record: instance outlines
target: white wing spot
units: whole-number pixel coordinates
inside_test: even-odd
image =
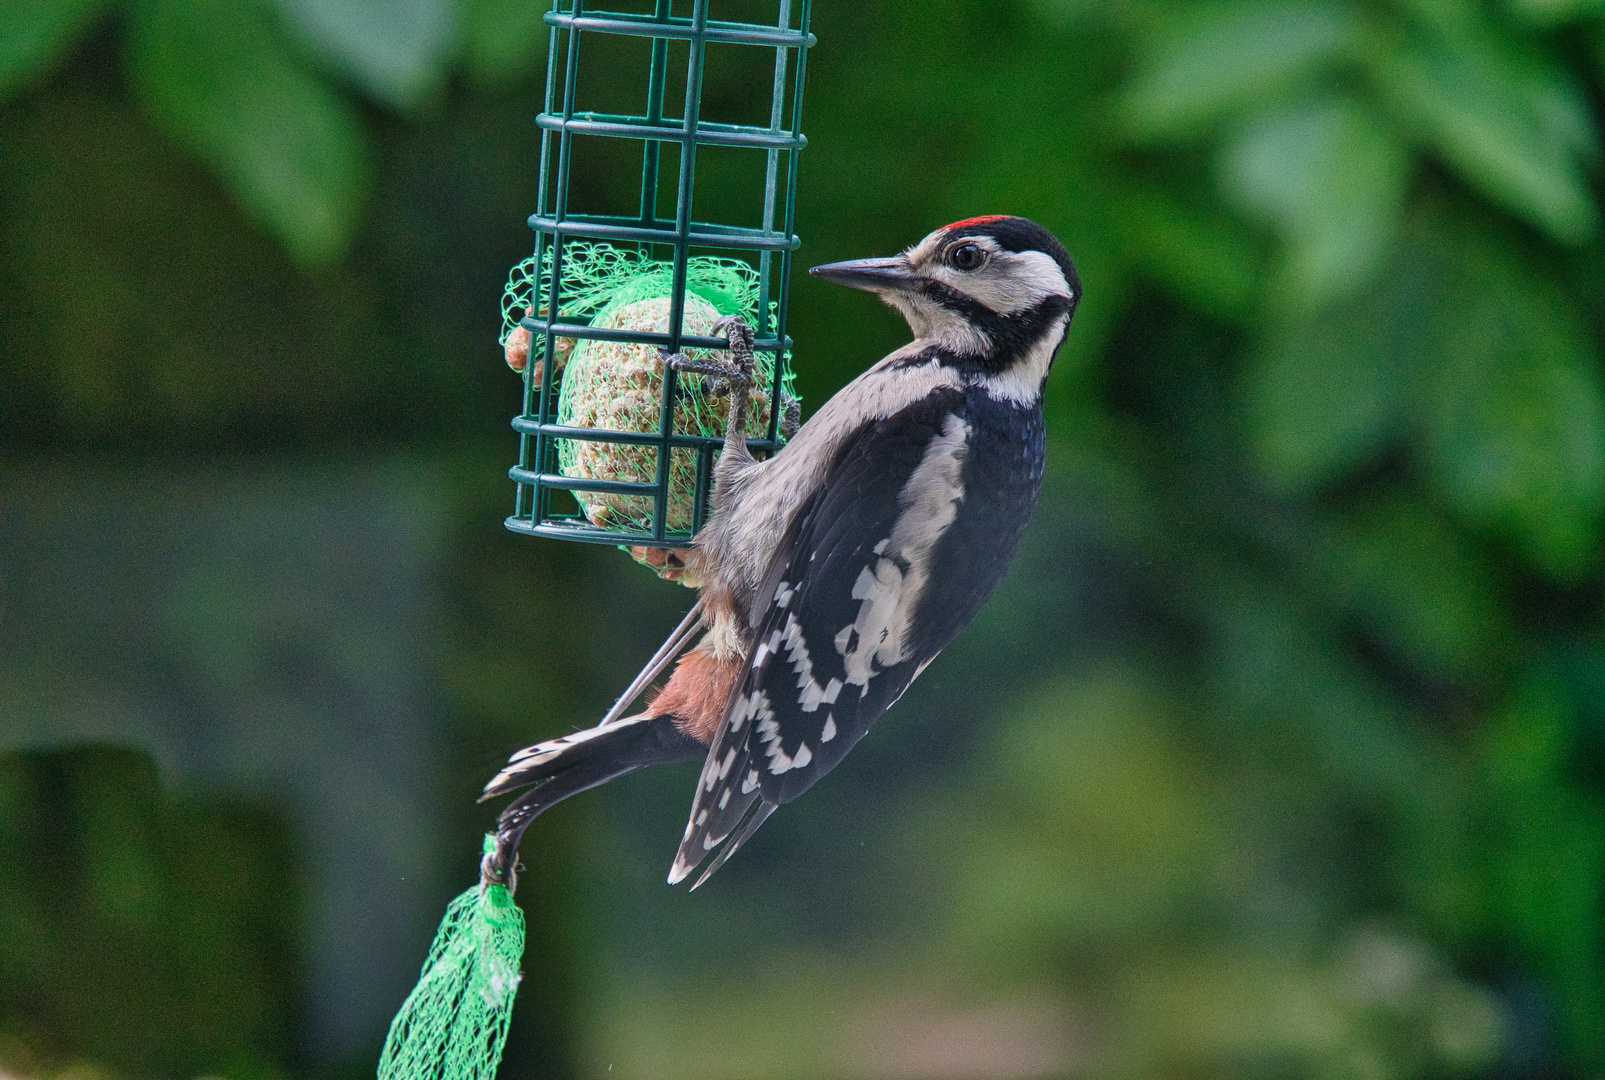
[[[757,770],[751,770],[744,779],[741,788],[742,794],[749,794],[758,787],[760,775]],[[689,837],[689,828],[687,834]]]
[[[769,769],[778,775],[792,768],[792,758],[783,751],[779,726],[764,694],[760,691],[753,696],[762,704],[758,714],[755,730],[760,740],[764,745],[764,751],[769,760]]]
[[[826,721],[821,734],[821,741],[822,743],[831,741],[837,734],[837,728],[834,719],[833,714],[828,714]]]
[[[718,808],[722,810],[727,809],[731,795],[731,789],[727,787],[722,791],[718,804]]]
[[[802,743],[792,759],[792,768],[803,768],[812,761],[812,752],[806,743]]]
[[[731,713],[729,724],[729,730],[734,731],[739,730],[747,720],[751,719],[762,709],[767,708],[767,699],[761,690],[741,698],[738,705]]]
[[[798,703],[803,712],[814,712],[823,704],[834,704],[843,686],[840,680],[833,678],[823,687],[813,676],[813,665],[801,627],[794,615],[788,615],[784,629],[783,641],[786,647],[788,658],[797,677],[797,686],[800,692]],[[781,631],[776,631],[774,637],[781,637]]]

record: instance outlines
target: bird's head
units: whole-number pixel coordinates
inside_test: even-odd
[[[917,339],[931,344],[957,364],[973,365],[990,374],[1042,378],[1063,339],[1081,291],[1079,278],[1063,245],[1043,226],[1022,217],[995,215],[965,219],[937,229],[903,253],[888,257],[853,260],[812,267],[810,274],[875,293],[905,316]]]

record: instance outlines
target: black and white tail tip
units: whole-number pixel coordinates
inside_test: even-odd
[[[718,850],[706,868],[691,886],[689,891],[694,891],[704,883],[750,838],[779,805],[761,799],[733,833],[724,836],[710,835],[703,840],[703,856]],[[672,866],[667,880],[670,885],[678,884],[691,874],[703,860],[688,861],[688,853],[683,846]],[[683,840],[690,840],[695,829],[694,823],[688,826]]]

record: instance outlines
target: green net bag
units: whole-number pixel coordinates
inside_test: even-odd
[[[518,984],[525,937],[524,917],[504,884],[480,884],[452,900],[427,956],[419,981],[391,1024],[378,1069],[378,1080],[493,1080],[505,1043]],[[493,850],[493,838],[486,837],[486,851]]]

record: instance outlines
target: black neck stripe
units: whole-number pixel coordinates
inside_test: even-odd
[[[1072,298],[1057,294],[1046,297],[1032,307],[1008,314],[998,313],[965,294],[942,283],[927,279],[920,284],[920,291],[926,298],[963,318],[988,338],[993,346],[992,356],[964,358],[991,372],[1004,372],[1046,337],[1058,329],[1056,325],[1060,318],[1073,310],[1074,302]]]

